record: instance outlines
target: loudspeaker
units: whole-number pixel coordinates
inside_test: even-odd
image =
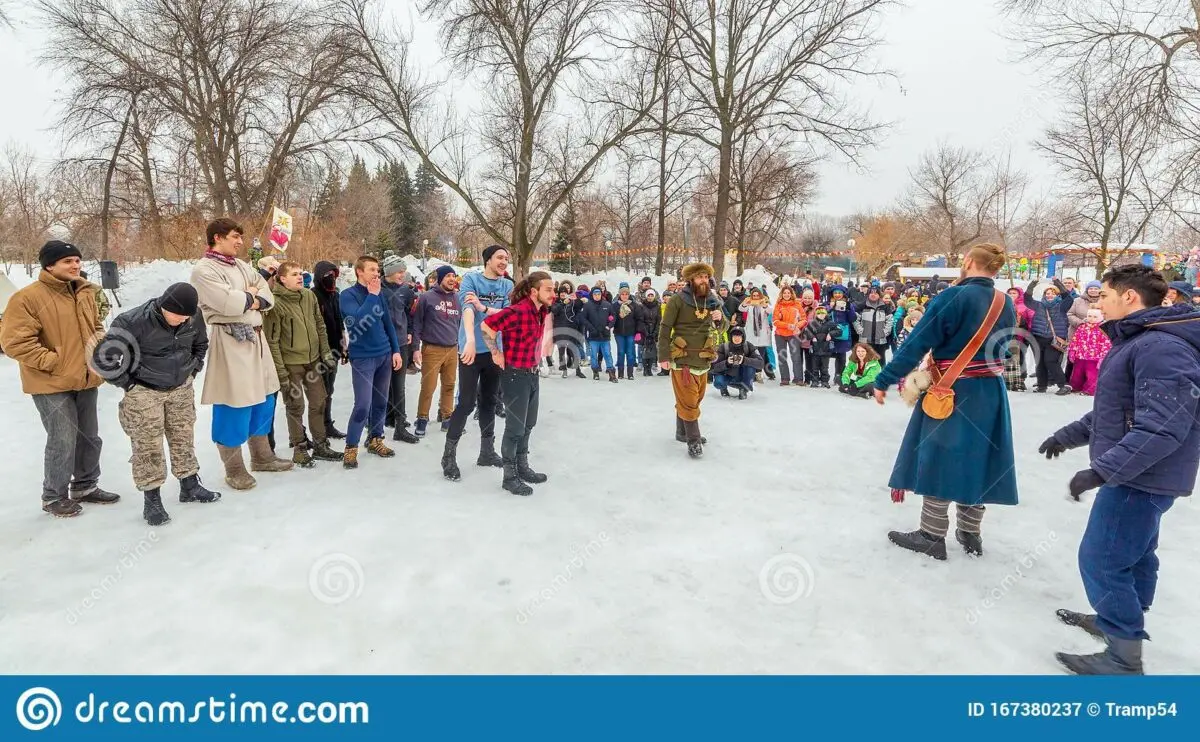
[[[99,263],[101,274],[101,284],[103,289],[108,290],[115,290],[119,288],[119,275],[117,263],[114,261],[100,261]]]

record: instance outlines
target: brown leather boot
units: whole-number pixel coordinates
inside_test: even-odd
[[[278,458],[271,449],[266,436],[254,436],[249,439],[249,446],[251,458],[251,471],[262,472],[281,472],[293,469],[293,462]]]
[[[386,458],[395,456],[395,452],[386,445],[382,437],[376,437],[368,440],[366,446],[368,451],[378,456]]]
[[[219,454],[225,469],[225,482],[235,490],[248,490],[256,487],[256,481],[246,469],[241,447],[228,447],[217,444]]]

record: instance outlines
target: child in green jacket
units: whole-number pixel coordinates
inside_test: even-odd
[[[866,398],[871,396],[873,382],[882,369],[879,355],[870,344],[860,342],[854,346],[840,380],[839,390],[843,393],[852,396]]]

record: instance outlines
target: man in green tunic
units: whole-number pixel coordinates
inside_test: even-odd
[[[729,328],[721,308],[721,302],[711,293],[710,280],[714,270],[704,262],[684,266],[682,273],[684,288],[668,300],[660,327],[658,353],[661,369],[670,370],[676,405],[676,440],[688,443],[688,454],[693,458],[702,457],[704,440],[699,427],[700,405],[705,395],[711,363],[716,358],[717,338]]]

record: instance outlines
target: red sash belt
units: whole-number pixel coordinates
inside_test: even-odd
[[[1004,375],[1004,363],[1002,359],[996,361],[971,361],[965,368],[960,377],[965,378],[976,378],[999,377]],[[935,360],[935,364],[939,372],[945,372],[954,362],[953,358],[948,360]]]

